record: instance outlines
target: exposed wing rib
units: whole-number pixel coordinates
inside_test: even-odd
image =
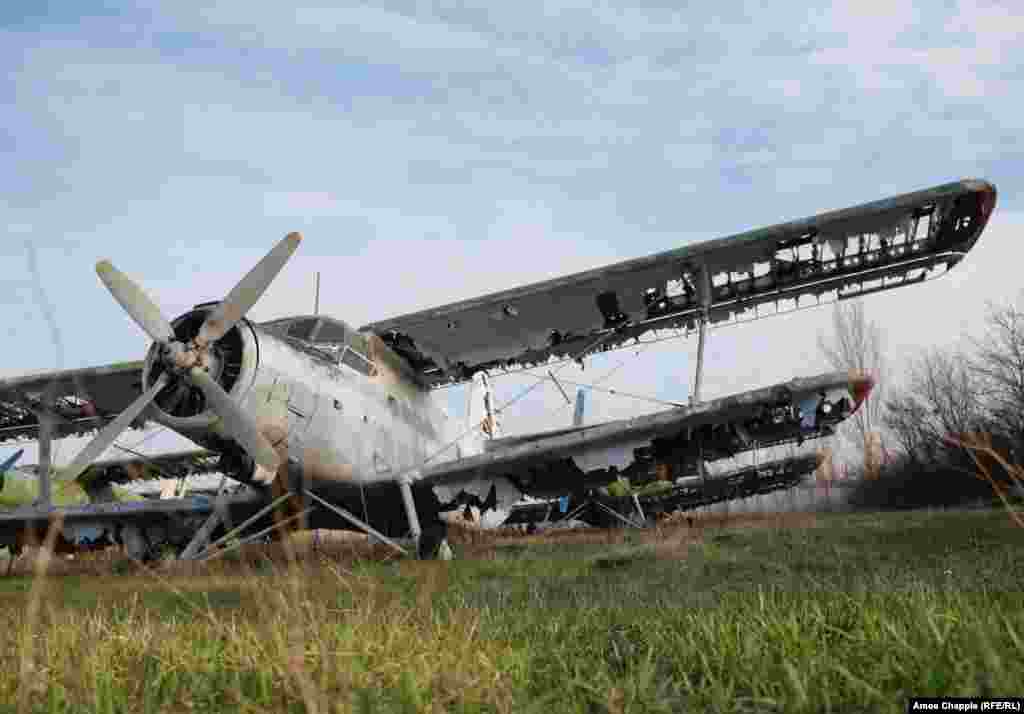
[[[680,407],[640,417],[545,433],[495,440],[485,453],[424,468],[419,477],[432,485],[445,486],[491,478],[506,478],[532,486],[533,496],[549,489],[556,493],[581,484],[582,475],[614,465],[624,473],[653,466],[659,462],[675,462],[694,442],[690,436],[700,429],[704,460],[716,460],[759,445],[766,446],[831,434],[835,424],[855,411],[871,386],[869,378],[843,373],[832,373],[810,378],[803,378],[687,407]],[[841,392],[847,400],[844,410],[834,407],[810,420],[800,411],[815,403],[823,392],[831,396]],[[538,484],[538,473],[551,475],[547,484]]]
[[[594,342],[606,347],[618,346],[657,329],[687,327],[702,312],[702,271],[707,271],[711,321],[720,322],[747,318],[759,306],[778,305],[780,301],[837,293],[842,298],[918,282],[935,269],[952,267],[972,248],[986,224],[995,203],[995,186],[983,180],[966,180],[719,239],[393,318],[365,326],[401,355],[432,387],[468,379],[474,371],[544,362],[553,357],[574,356]]]
[[[38,413],[42,411],[55,416],[54,438],[85,435],[98,430],[124,410],[140,395],[143,363],[137,361],[90,368],[44,372],[0,380],[0,442],[34,440],[38,438],[39,426]]]

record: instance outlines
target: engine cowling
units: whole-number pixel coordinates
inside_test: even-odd
[[[153,418],[158,422],[209,448],[224,449],[223,444],[217,437],[214,427],[219,419],[210,408],[201,389],[184,378],[173,375],[171,382],[159,392],[151,407]],[[251,324],[243,319],[210,347],[207,362],[210,374],[231,397],[237,400],[252,385],[259,364],[257,339]],[[216,303],[197,307],[172,321],[171,325],[177,340],[187,343],[195,337],[207,316],[216,307]],[[147,355],[143,370],[143,389],[149,389],[168,368],[166,362],[159,359],[160,345],[154,344]]]

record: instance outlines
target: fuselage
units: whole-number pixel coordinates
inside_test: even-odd
[[[396,476],[426,461],[433,463],[465,455],[465,444],[457,444],[454,426],[428,389],[418,384],[404,363],[377,336],[357,334],[341,322],[326,317],[310,316],[277,320],[259,325],[244,320],[222,339],[212,372],[228,393],[255,420],[258,427],[293,468],[298,464],[304,477],[319,482],[362,484],[393,482]],[[173,393],[157,399],[157,420],[205,447],[222,451],[230,447],[230,437],[198,396],[191,404],[189,394],[175,405]],[[202,306],[173,322],[176,332],[185,337],[205,312]],[[152,359],[148,360],[143,379],[148,386],[155,378]],[[266,481],[268,475],[253,471],[251,480]]]

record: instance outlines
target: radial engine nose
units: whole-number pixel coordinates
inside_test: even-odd
[[[209,411],[211,407],[203,390],[199,386],[175,373],[174,360],[166,358],[162,351],[169,348],[159,344],[153,344],[146,358],[143,375],[144,388],[150,388],[163,374],[169,377],[169,384],[157,394],[154,404],[167,416],[176,419],[187,419],[197,417]],[[239,325],[234,325],[223,337],[203,350],[201,366],[226,393],[230,393],[237,382],[242,371],[245,343]],[[203,305],[175,319],[171,324],[175,339],[174,346],[190,344],[199,334],[203,324],[215,305]]]

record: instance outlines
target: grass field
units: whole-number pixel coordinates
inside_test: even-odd
[[[681,712],[686,711],[903,712],[909,695],[1022,695],[1024,689],[1024,534],[1003,511],[798,516],[682,523],[642,532],[564,532],[526,538],[464,533],[455,545],[459,560],[449,563],[366,559],[366,546],[340,545],[291,565],[249,552],[236,563],[223,559],[186,574],[181,567],[111,576],[109,562],[75,563],[83,574],[34,579],[25,575],[0,581],[0,712],[62,712],[241,711]]]

